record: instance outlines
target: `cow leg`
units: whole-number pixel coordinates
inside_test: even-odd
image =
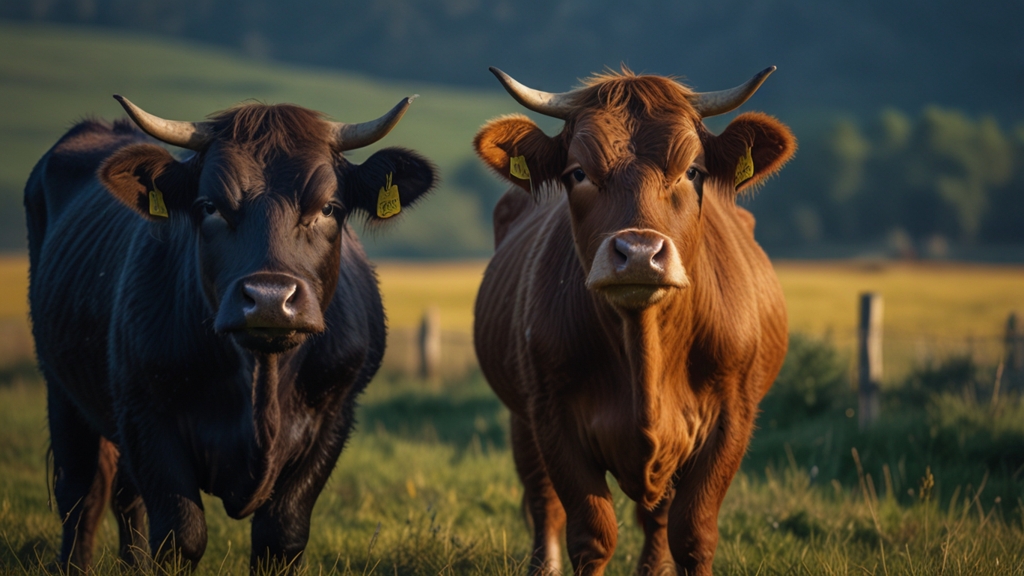
[[[532,557],[530,564],[530,573],[534,575],[561,574],[561,549],[559,540],[566,523],[566,516],[560,500],[556,494],[527,422],[514,414],[511,418],[511,434],[512,448],[516,469],[524,488],[524,504],[533,525],[534,540]]]
[[[149,518],[149,546],[156,562],[169,565],[172,570],[179,568],[192,569],[204,555],[207,543],[207,532],[203,506],[190,456],[173,434],[167,431],[168,426],[156,419],[149,419],[143,423],[132,421],[132,414],[126,414],[120,423],[123,457],[127,458],[127,464],[133,472],[130,476],[143,499]]]
[[[317,443],[318,453],[308,455],[298,466],[284,471],[276,484],[272,498],[255,511],[252,524],[250,570],[254,574],[270,569],[287,567],[292,574],[298,568],[300,556],[304,551],[308,542],[312,510],[330,475],[348,438],[354,417],[351,410],[346,410],[330,436]]]
[[[59,558],[61,569],[67,572],[86,571],[91,563],[95,535],[110,494],[111,483],[116,467],[116,456],[112,459],[108,449],[111,445],[90,429],[70,399],[54,385],[48,387],[48,415],[51,433],[51,446],[54,462],[54,493],[62,523],[62,542]]]
[[[145,533],[145,506],[141,496],[125,467],[120,465],[115,479],[114,490],[111,505],[118,524],[119,534],[119,556],[128,566],[139,566],[148,555],[149,550]]]
[[[671,491],[652,511],[638,504],[636,509],[638,522],[644,531],[645,539],[638,563],[637,574],[644,576],[674,576],[676,571],[668,541],[667,528],[670,506],[673,494]]]
[[[332,466],[323,466],[328,470],[323,478],[310,478],[311,486],[302,486],[300,481],[280,492],[276,490],[271,500],[256,510],[253,516],[251,538],[250,572],[254,574],[268,571],[277,573],[287,567],[290,574],[298,567],[300,556],[305,550],[309,536],[312,510]]]
[[[601,576],[614,551],[617,541],[617,525],[612,496],[605,479],[605,471],[582,457],[584,453],[583,447],[570,442],[574,435],[556,427],[551,427],[537,432],[537,444],[541,451],[545,463],[557,463],[546,467],[555,491],[564,508],[566,516],[566,538],[567,548],[576,576]],[[534,417],[534,422],[559,422],[554,417],[542,421]]]
[[[719,536],[717,523],[719,510],[732,479],[738,470],[752,430],[752,419],[733,423],[724,412],[719,419],[719,425],[708,439],[703,449],[680,471],[675,496],[670,507],[668,530],[669,545],[679,573],[700,576],[711,576],[712,564]]]

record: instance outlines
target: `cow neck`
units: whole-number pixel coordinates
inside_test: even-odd
[[[253,512],[269,498],[284,460],[275,452],[281,424],[281,412],[279,398],[280,370],[282,363],[279,354],[256,354],[255,359],[254,374],[252,386],[252,401],[255,438],[260,460],[259,482],[241,515],[245,516]]]
[[[675,470],[700,443],[708,424],[705,420],[709,415],[701,404],[701,391],[694,389],[688,359],[697,335],[699,291],[693,284],[646,310],[611,312],[609,305],[604,304],[604,309],[618,317],[623,349],[628,365],[632,397],[633,418],[642,448],[639,454],[644,462],[642,499],[645,505],[654,506],[663,495]],[[704,269],[702,251],[686,269],[698,274]]]

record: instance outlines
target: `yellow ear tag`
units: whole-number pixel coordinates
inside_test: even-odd
[[[161,192],[154,186],[153,190],[149,191],[148,195],[149,199],[149,213],[154,216],[165,218],[169,218],[169,213],[165,203]]]
[[[524,156],[516,156],[511,158],[510,159],[510,173],[512,176],[522,180],[528,180],[530,183],[530,190],[533,194],[532,178]]]
[[[735,186],[738,186],[751,178],[754,174],[754,164],[752,158],[752,151],[750,147],[747,147],[745,156],[742,156],[739,160],[736,168],[735,177]]]
[[[377,217],[384,219],[389,218],[397,214],[401,211],[401,207],[398,186],[392,183],[393,173],[388,173],[385,184],[379,191],[377,206]]]

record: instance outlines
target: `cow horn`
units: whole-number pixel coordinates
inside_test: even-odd
[[[737,108],[747,101],[757,90],[770,74],[776,70],[775,65],[761,71],[744,84],[731,89],[721,91],[701,93],[695,93],[691,98],[691,103],[702,118],[723,114],[731,111]]]
[[[349,124],[341,122],[333,122],[333,126],[335,142],[340,151],[351,150],[367,146],[376,142],[388,134],[400,120],[414,99],[420,96],[417,94],[404,98],[388,112],[376,120],[354,124]]]
[[[549,93],[530,88],[520,83],[496,67],[488,68],[498,79],[510,95],[517,101],[529,110],[548,116],[564,120],[568,117],[574,107],[569,103],[573,92],[559,93]]]
[[[140,128],[151,136],[166,143],[188,149],[195,150],[201,149],[210,139],[210,125],[206,122],[171,121],[149,114],[122,96],[114,94],[114,98],[120,103],[127,113]]]

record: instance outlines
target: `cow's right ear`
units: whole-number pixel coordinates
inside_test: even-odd
[[[165,148],[151,144],[134,144],[118,150],[104,162],[99,171],[99,179],[115,198],[148,220],[157,221],[167,219],[170,210],[188,210],[195,198],[195,188],[189,185],[186,167],[175,159]]]
[[[480,159],[499,176],[529,192],[536,189],[542,184],[559,178],[567,160],[567,152],[559,141],[546,135],[532,120],[522,114],[515,114],[492,120],[482,127],[474,139],[474,147]]]

